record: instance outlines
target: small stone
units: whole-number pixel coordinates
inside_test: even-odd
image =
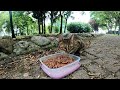
[[[39,75],[36,77],[39,78],[41,76]]]
[[[22,76],[27,77],[29,76],[29,73],[23,73],[25,74]]]
[[[0,62],[3,58],[7,58],[9,56],[7,54],[0,52]]]
[[[43,46],[47,45],[51,42],[48,38],[41,36],[33,36],[31,39],[31,41],[38,45]]]

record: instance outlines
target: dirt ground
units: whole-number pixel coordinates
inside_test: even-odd
[[[81,57],[80,64],[81,64],[80,68],[71,74],[67,76],[64,78],[62,79],[120,79],[120,36],[110,35],[106,35],[99,37],[94,40],[93,41],[90,48],[86,50],[88,52],[92,54],[94,54],[93,55],[88,54],[85,56],[79,56]],[[52,79],[44,73],[40,67],[40,63],[38,59],[44,55],[46,55],[51,54],[56,52],[58,50],[54,49],[56,50],[46,51],[41,50],[37,52],[33,52],[33,53],[20,56],[14,57],[16,58],[11,58],[15,62],[8,63],[10,64],[5,64],[0,66],[0,79]]]

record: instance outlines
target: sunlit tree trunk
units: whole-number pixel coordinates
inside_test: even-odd
[[[64,33],[66,33],[67,22],[67,18],[66,21],[64,30]]]

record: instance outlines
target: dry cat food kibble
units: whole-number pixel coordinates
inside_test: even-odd
[[[60,55],[52,58],[50,58],[45,61],[43,61],[44,64],[50,68],[58,68],[66,65],[73,62],[75,60],[67,55]]]

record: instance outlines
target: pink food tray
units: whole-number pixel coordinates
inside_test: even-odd
[[[41,63],[41,65],[40,65],[43,71],[49,76],[54,79],[60,79],[70,74],[76,70],[80,67],[80,63],[79,60],[80,62],[80,57],[76,56],[72,54],[67,54],[71,57],[74,58],[75,61],[62,67],[54,69],[52,69],[46,66],[42,61],[46,60],[51,57],[53,57],[59,55],[63,55],[64,54],[65,55],[67,53],[55,53],[57,54],[53,54],[46,56],[42,57],[39,59]]]

